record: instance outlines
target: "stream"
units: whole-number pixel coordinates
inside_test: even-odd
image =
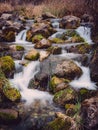
[[[21,120],[23,121],[16,125],[10,127],[15,130],[27,130],[33,128],[32,130],[42,130],[41,126],[43,126],[46,121],[46,123],[49,121],[53,120],[55,116],[55,112],[58,111],[63,111],[62,109],[56,106],[55,105],[52,100],[53,98],[53,94],[52,96],[49,92],[39,91],[41,90],[32,89],[28,88],[29,83],[32,78],[39,72],[41,71],[41,63],[38,61],[34,61],[30,62],[27,66],[23,66],[19,63],[24,60],[24,55],[22,59],[23,60],[16,60],[15,62],[16,72],[13,79],[10,79],[11,84],[17,88],[20,92],[22,97],[21,100],[22,104],[23,103],[22,107],[21,104],[17,106],[17,109],[23,109],[25,114],[27,115]],[[65,47],[69,47],[77,45],[82,43],[73,43],[69,44],[62,44],[64,45],[58,44],[62,49],[62,54],[54,56],[52,57],[62,58],[71,59],[81,68],[83,72],[82,76],[78,79],[74,79],[70,84],[72,86],[76,89],[81,88],[86,88],[91,90],[95,90],[96,89],[96,85],[90,79],[90,71],[88,67],[84,66],[79,62],[78,63],[77,58],[81,58],[81,54],[69,53],[65,48]],[[34,47],[35,46],[31,43],[26,41],[26,35],[27,29],[26,29],[22,31],[16,36],[16,42],[12,44],[16,44],[24,46],[25,50],[25,53],[27,53],[30,49]],[[81,26],[75,30],[80,34],[80,36],[84,38],[86,42],[90,43],[88,44],[93,44],[93,43],[90,36],[91,35],[90,28],[88,27],[84,27]],[[56,28],[57,32],[50,37],[54,38],[52,37],[59,37],[57,36],[64,34],[62,33],[66,33],[66,30],[62,29],[59,28],[59,19],[52,19],[51,21],[54,28]],[[52,45],[55,46],[55,44]]]

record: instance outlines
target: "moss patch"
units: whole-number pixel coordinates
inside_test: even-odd
[[[16,45],[16,51],[23,51],[24,49],[24,47],[22,46]]]
[[[32,39],[32,43],[36,43],[43,39],[44,37],[40,34],[33,36]]]
[[[54,38],[50,40],[52,43],[56,43],[56,44],[60,43],[64,43],[64,40],[63,40],[59,38]]]

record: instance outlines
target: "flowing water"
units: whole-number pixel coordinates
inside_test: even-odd
[[[53,96],[47,92],[45,92],[33,89],[29,89],[28,86],[30,79],[34,78],[34,77],[40,70],[40,62],[38,61],[33,61],[28,64],[28,65],[23,67],[20,63],[22,61],[18,60],[16,61],[15,62],[16,72],[13,79],[10,79],[11,84],[17,88],[20,92],[22,97],[21,100],[24,101],[26,106],[31,106],[29,105],[33,103],[33,111],[36,111],[36,114],[38,115],[41,105],[44,106],[40,109],[42,110],[47,113],[48,116],[50,111],[51,111],[52,106],[53,108],[52,111],[55,112],[57,108],[53,107],[53,104],[52,100]],[[92,82],[90,78],[90,71],[88,67],[83,66],[79,63],[75,61],[74,62],[82,69],[83,73],[82,75],[79,79],[75,79],[71,82],[70,83],[71,86],[77,89],[81,88],[85,88],[95,90],[96,88],[96,87],[95,83]],[[16,42],[14,42],[20,44],[18,45],[22,45],[25,47],[26,51],[29,51],[32,47],[33,49],[33,44],[29,42],[26,41],[26,34],[27,30],[22,30],[16,37]],[[57,57],[61,57],[69,59],[76,59],[82,56],[81,54],[68,53],[68,52],[63,48],[68,47],[74,46],[82,43],[71,43],[73,44],[68,44],[62,45],[58,44],[58,46],[62,47],[62,53],[61,55],[57,55]],[[92,44],[92,41],[90,37],[91,33],[90,32],[90,28],[88,28],[80,27],[75,30],[90,44]],[[56,28],[57,32],[51,36],[52,38],[61,36],[64,33],[66,33],[66,30],[62,29],[59,28],[59,21],[58,19],[54,20],[54,19],[51,21],[54,28]],[[15,130],[24,129],[22,130],[26,130],[28,129],[23,126],[26,125],[24,121],[23,124],[21,124],[15,128]],[[37,101],[40,102],[40,106],[38,106],[38,110],[37,112],[34,103],[35,105]],[[33,121],[34,116],[34,114],[32,118]],[[52,45],[55,46],[55,44]],[[40,130],[42,129],[37,129]],[[24,60],[23,58],[22,60]],[[45,110],[44,108],[45,106]],[[32,125],[32,121],[31,122]],[[35,128],[34,130],[36,130]]]

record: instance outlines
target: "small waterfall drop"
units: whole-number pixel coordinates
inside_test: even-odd
[[[96,90],[96,86],[95,83],[92,82],[90,78],[90,69],[87,67],[82,66],[78,63],[76,62],[78,66],[82,69],[83,73],[81,77],[79,79],[75,79],[69,84],[76,89],[85,88],[89,90]]]
[[[26,34],[27,30],[25,30],[27,29],[23,30],[19,33],[18,34],[16,37],[16,38],[15,42],[19,43],[24,42],[26,42]]]
[[[93,44],[92,40],[91,39],[91,31],[90,27],[81,26],[76,29],[76,30],[80,35],[80,36],[84,38],[85,41],[89,44]]]
[[[40,67],[38,66],[40,65],[39,61],[33,61],[27,65],[28,66],[23,68],[23,72],[17,73],[14,75],[14,79],[11,79],[10,81],[12,85],[13,83],[13,87],[14,85],[19,91],[20,89],[20,92],[22,96],[22,100],[25,100],[27,104],[30,104],[36,100],[40,100],[40,101],[45,103],[47,101],[52,101],[52,96],[47,92],[43,92],[38,90],[32,89],[28,89],[28,85],[31,78],[33,78],[35,74],[39,72],[40,68],[39,70]]]

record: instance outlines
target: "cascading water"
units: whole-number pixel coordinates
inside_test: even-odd
[[[36,90],[32,89],[28,89],[28,85],[31,78],[33,78],[36,73],[40,71],[39,70],[40,66],[39,68],[40,63],[38,61],[34,61],[33,63],[33,61],[27,65],[28,66],[23,68],[23,72],[17,73],[14,75],[14,79],[11,79],[10,81],[13,85],[14,86],[19,90],[20,90],[22,96],[22,100],[25,100],[27,104],[31,104],[31,103],[35,101],[33,100],[40,100],[40,101],[45,103],[47,101],[51,102],[52,101],[52,97],[49,93]]]
[[[76,62],[78,66],[82,69],[83,73],[81,77],[79,79],[75,79],[69,84],[76,89],[85,88],[91,90],[96,90],[96,86],[95,83],[92,82],[90,78],[90,71],[88,67],[85,67],[81,65],[77,62]]]
[[[81,26],[76,29],[76,30],[80,35],[80,36],[84,38],[85,41],[89,44],[93,44],[93,43],[91,39],[91,28],[89,27]]]

